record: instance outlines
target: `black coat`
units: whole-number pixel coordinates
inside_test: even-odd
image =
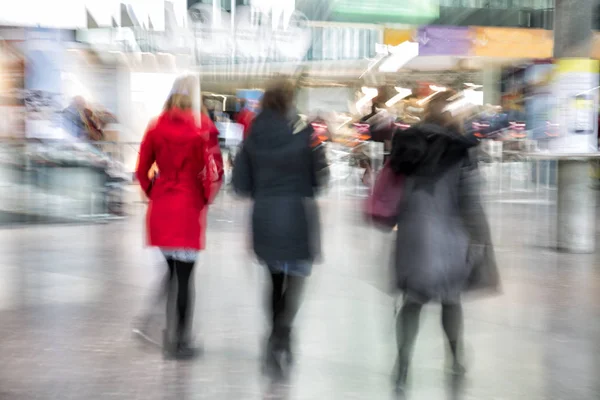
[[[405,190],[399,211],[395,255],[395,286],[418,300],[439,300],[443,302],[457,301],[463,291],[476,288],[498,289],[499,279],[488,225],[479,196],[476,164],[471,161],[470,153],[477,141],[447,131],[436,125],[426,124],[409,129],[395,137],[389,166],[406,176]]]
[[[289,119],[268,110],[258,115],[252,125],[249,135],[236,158],[233,173],[233,185],[238,194],[251,197],[254,201],[252,220],[253,247],[258,258],[266,263],[300,261],[314,261],[320,254],[320,226],[317,206],[314,197],[318,189],[325,184],[327,167],[325,152],[322,144],[313,142],[312,127],[298,117]]]

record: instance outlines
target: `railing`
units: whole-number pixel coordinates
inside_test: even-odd
[[[126,169],[124,162],[128,156],[134,160],[131,169],[135,164],[139,143],[98,142],[91,144],[60,141],[13,140],[0,142],[0,185],[3,189],[0,193],[0,225],[9,221],[17,222],[48,221],[105,221],[118,218],[123,214],[121,208],[123,201],[124,183],[131,180],[132,173]],[[103,160],[102,162],[81,162],[92,159]]]
[[[44,217],[77,221],[105,221],[116,217],[110,208],[112,196],[128,207],[145,200],[132,178],[140,142],[99,142],[92,145],[123,166],[122,176],[130,182],[111,182],[105,170],[87,167],[63,166],[40,163],[28,153],[27,142],[0,143],[0,212],[19,214]],[[556,162],[525,157],[526,152],[515,150],[500,150],[502,142],[490,142],[481,147],[489,152],[479,164],[482,178],[482,193],[489,201],[545,203],[552,204],[555,200],[557,173]],[[352,162],[353,154],[342,146],[330,145],[329,155],[331,166],[331,180],[329,193],[337,197],[366,197],[370,189],[365,182],[365,169],[356,162]],[[365,149],[375,173],[381,168],[384,155],[382,145],[377,143],[364,143]],[[228,178],[230,174],[228,159],[229,148],[224,150]],[[223,220],[231,220],[226,216],[222,216]]]

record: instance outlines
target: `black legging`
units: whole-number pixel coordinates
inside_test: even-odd
[[[176,334],[180,337],[187,334],[190,327],[191,314],[190,310],[193,296],[190,279],[194,266],[194,262],[187,262],[176,260],[171,258],[167,258],[167,262],[169,269],[169,286],[170,290],[174,290],[174,278],[177,277],[177,298],[176,303],[177,305]]]
[[[282,273],[271,273],[272,284],[271,307],[272,329],[272,339],[279,341],[285,346],[289,345],[289,338],[293,322],[301,304],[304,282],[305,278],[287,275]]]
[[[396,331],[400,365],[405,367],[409,363],[416,338],[419,328],[420,313],[422,308],[422,304],[407,299],[403,305],[397,319]],[[462,305],[459,303],[455,304],[442,304],[442,325],[446,336],[455,362],[457,362],[457,356],[458,346],[462,336],[463,317],[462,312]]]

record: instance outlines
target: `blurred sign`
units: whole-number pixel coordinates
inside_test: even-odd
[[[497,28],[493,27],[472,27],[474,36],[473,43],[472,54],[476,56],[493,57],[540,59],[551,58],[553,50],[553,42],[552,31],[539,29]]]
[[[255,113],[259,111],[260,105],[260,101],[262,100],[263,92],[262,90],[243,89],[237,91],[236,96],[239,99],[246,99],[246,107],[251,111]]]
[[[12,42],[5,41],[0,43],[0,138],[21,138],[24,134],[24,118],[25,114],[24,101],[24,73],[25,63],[23,53]]]
[[[594,32],[593,36],[592,45],[591,57],[594,59],[600,59],[600,32]]]
[[[331,18],[332,21],[351,22],[373,23],[396,22],[402,22],[429,21],[439,18],[439,0],[408,0],[400,1],[378,0],[338,0],[334,2]]]
[[[595,60],[585,59],[560,59],[557,64],[556,78],[554,85],[554,96],[557,100],[556,119],[558,126],[559,137],[553,140],[551,144],[551,150],[558,153],[586,153],[597,152],[598,148],[597,132],[598,126],[598,88],[599,80],[598,76],[599,62]]]
[[[407,41],[412,41],[415,37],[415,30],[384,29],[384,44],[390,46],[396,46]]]
[[[311,45],[311,31],[306,22],[306,18],[302,13],[293,10],[286,15],[264,15],[249,6],[240,6],[236,8],[235,21],[231,20],[231,15],[222,9],[205,4],[196,4],[189,10],[190,26],[196,41],[196,49],[201,57],[213,58],[238,56],[253,59],[300,60],[304,58]],[[234,21],[235,33],[231,28]]]
[[[25,103],[27,112],[26,127],[26,136],[37,138],[62,138],[67,135],[61,126],[59,111],[61,111],[62,99],[62,70],[64,69],[63,54],[65,50],[62,38],[61,31],[53,29],[33,28],[27,30],[25,52],[26,58],[25,81]]]
[[[556,106],[556,102],[552,92],[553,88],[551,81],[555,68],[553,64],[548,63],[546,64],[535,64],[528,67],[525,73],[525,81],[528,91],[525,101],[526,118],[527,128],[531,133],[531,139],[541,139],[554,136],[555,135],[552,129],[547,129],[551,126],[550,122],[553,117],[552,113]]]
[[[469,28],[459,27],[428,26],[419,28],[413,41],[419,42],[419,56],[432,56],[447,55],[464,56],[469,55],[472,44],[472,35]]]
[[[219,132],[219,137],[225,140],[226,145],[234,146],[240,144],[243,140],[243,132],[244,128],[241,124],[229,122],[217,122],[216,127]]]

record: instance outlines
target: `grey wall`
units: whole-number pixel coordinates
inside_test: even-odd
[[[354,92],[352,88],[340,87],[324,87],[322,88],[303,88],[299,90],[297,100],[297,105],[300,112],[307,114],[319,111],[329,112],[331,111],[344,112],[348,112],[348,100],[352,100]]]

